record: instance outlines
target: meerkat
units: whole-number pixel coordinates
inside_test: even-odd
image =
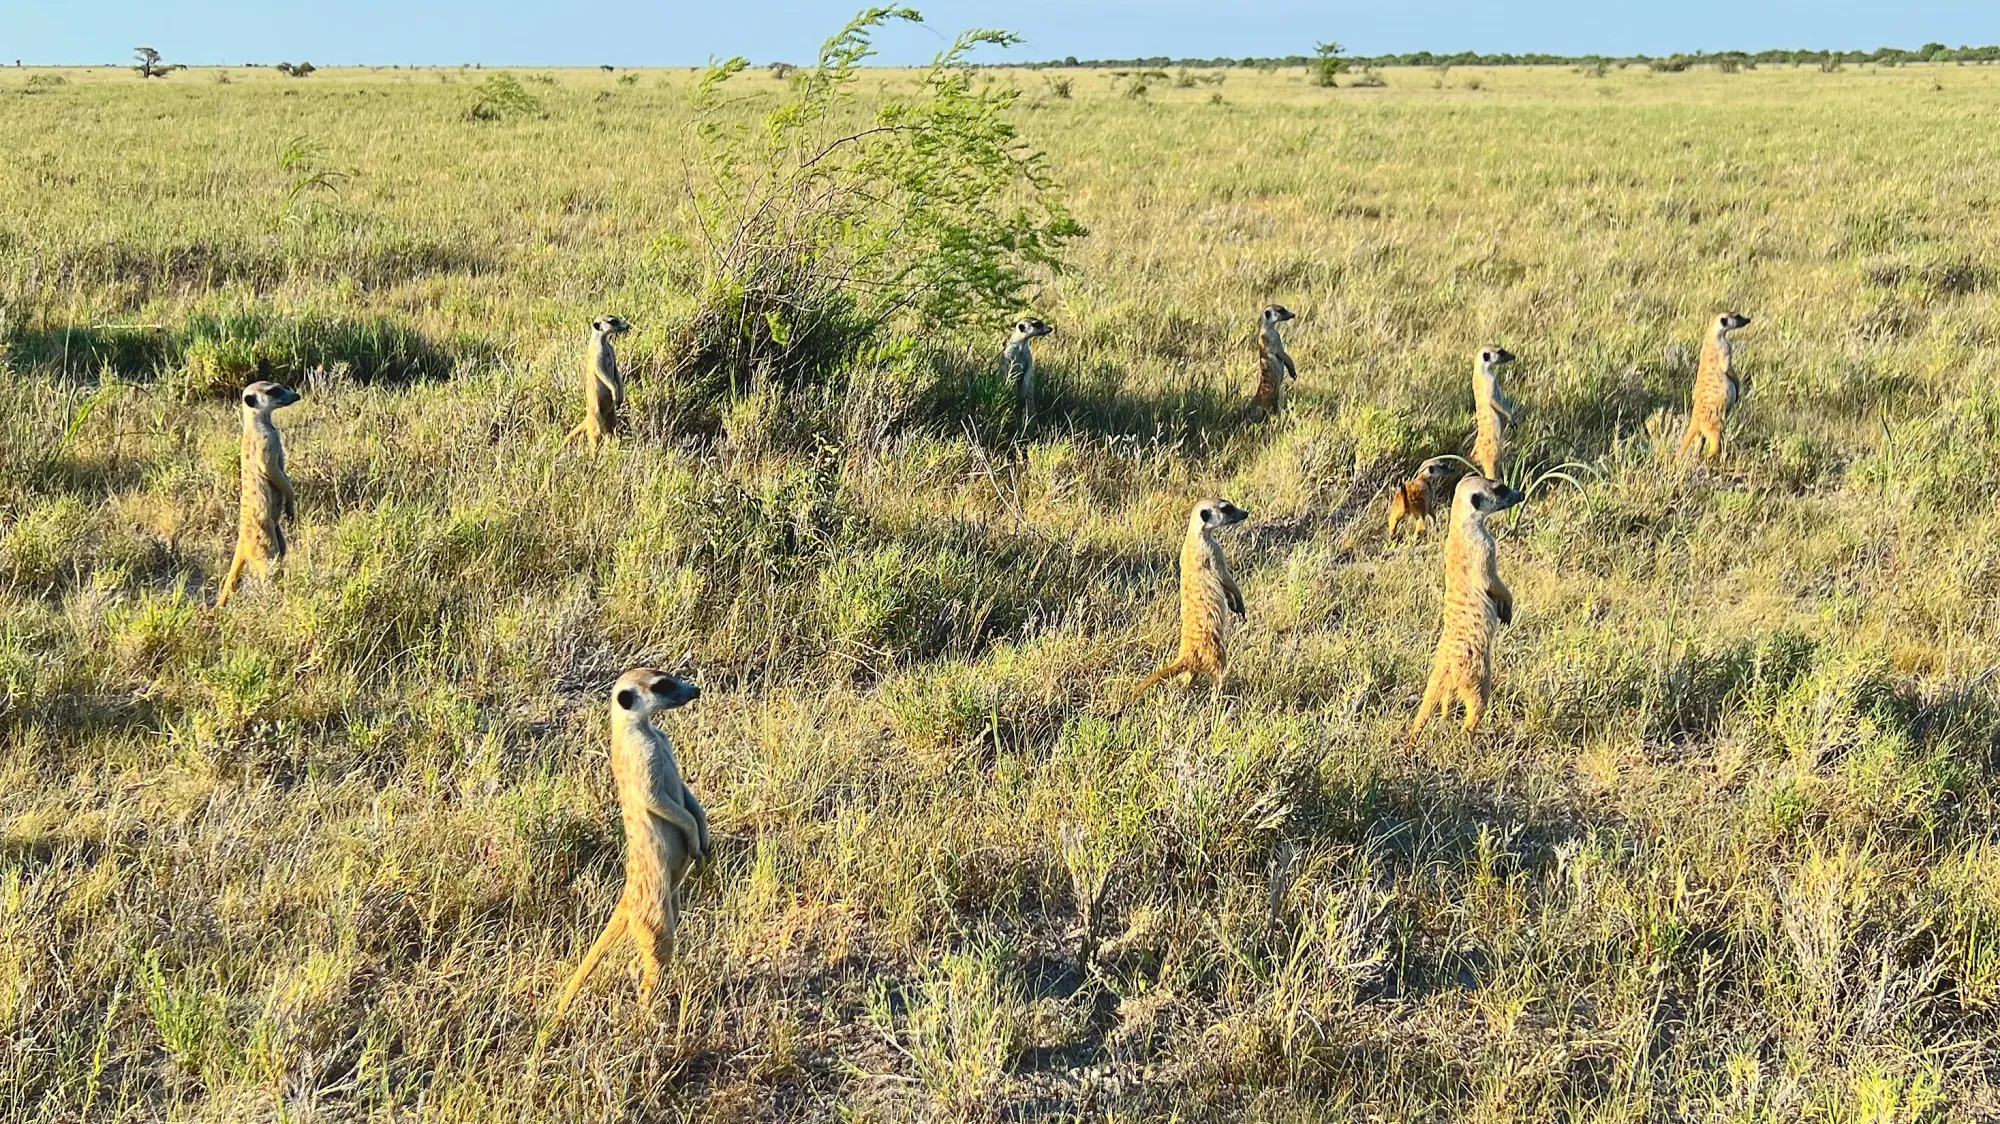
[[[1501,392],[1499,384],[1499,368],[1514,361],[1514,355],[1497,346],[1483,348],[1478,354],[1473,380],[1476,429],[1472,460],[1484,477],[1490,480],[1499,480],[1500,463],[1505,447],[1505,428],[1513,422],[1513,405]]]
[[[1207,677],[1216,689],[1221,689],[1227,666],[1227,649],[1232,613],[1239,622],[1246,616],[1243,597],[1214,534],[1220,528],[1241,523],[1249,513],[1226,499],[1214,498],[1198,502],[1190,513],[1180,557],[1181,640],[1177,657],[1144,680],[1125,701],[1128,706],[1158,682],[1177,676]]]
[[[612,769],[627,843],[625,882],[615,912],[566,985],[550,1024],[559,1021],[605,952],[619,937],[629,935],[637,948],[641,971],[639,991],[642,1004],[651,998],[664,962],[672,955],[678,916],[676,894],[693,862],[710,854],[711,840],[706,812],[682,779],[670,738],[653,724],[655,714],[686,705],[700,697],[700,689],[691,682],[649,667],[627,671],[614,685],[609,706]]]
[[[1018,424],[1024,430],[1027,426],[1035,408],[1035,368],[1030,346],[1032,340],[1052,334],[1054,328],[1038,318],[1028,317],[1017,321],[1003,348],[1003,367],[1016,392],[1018,408]]]
[[[1277,325],[1296,318],[1292,312],[1280,305],[1271,305],[1262,310],[1256,342],[1258,355],[1259,383],[1252,404],[1251,415],[1258,418],[1273,417],[1283,409],[1285,379],[1297,379],[1296,367],[1284,346]]]
[[[585,417],[565,436],[565,444],[580,436],[587,437],[593,450],[604,440],[615,438],[625,395],[624,379],[619,370],[613,345],[614,339],[630,331],[632,327],[620,317],[605,314],[593,320],[588,365],[583,374]]]
[[[238,542],[215,606],[222,609],[234,592],[246,566],[252,566],[261,580],[274,579],[288,551],[282,521],[296,521],[296,493],[287,473],[283,443],[272,413],[301,400],[299,394],[289,387],[264,378],[245,387],[241,394],[240,512]],[[258,360],[259,374],[269,374],[268,360]]]
[[[1436,457],[1423,462],[1412,477],[1400,485],[1390,499],[1388,518],[1388,534],[1393,537],[1402,523],[1407,522],[1418,537],[1422,535],[1431,516],[1433,507],[1439,506],[1455,468],[1453,457]]]
[[[1441,631],[1423,701],[1406,736],[1411,745],[1436,711],[1456,700],[1465,708],[1464,729],[1469,733],[1478,724],[1490,696],[1492,681],[1491,648],[1497,626],[1512,624],[1513,596],[1498,574],[1496,544],[1485,522],[1489,515],[1516,505],[1524,498],[1520,490],[1471,474],[1457,484],[1452,506],[1450,531],[1445,546],[1445,584]]]
[[[1703,343],[1692,395],[1692,409],[1688,428],[1677,454],[1683,459],[1695,446],[1703,456],[1720,460],[1724,453],[1724,428],[1728,415],[1740,397],[1743,387],[1734,370],[1732,342],[1728,334],[1751,323],[1750,318],[1734,313],[1724,313],[1715,318]]]

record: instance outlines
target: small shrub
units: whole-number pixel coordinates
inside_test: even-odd
[[[473,88],[474,100],[466,112],[466,119],[474,121],[497,121],[512,117],[538,117],[544,114],[542,102],[531,94],[509,72],[497,72],[482,81]]]
[[[798,69],[795,65],[781,61],[769,64],[768,69],[772,77],[780,81],[785,81]]]
[[[1194,88],[1197,84],[1197,79],[1185,68],[1181,68],[1174,79],[1174,88]]]
[[[1821,73],[1834,73],[1843,70],[1843,63],[1839,56],[1829,55],[1819,59],[1818,67]]]
[[[62,75],[50,74],[37,74],[29,77],[26,82],[25,89],[31,93],[40,92],[69,85],[68,79]]]
[[[1073,97],[1073,79],[1068,76],[1051,79],[1049,83],[1050,91],[1053,96],[1059,99],[1068,100]]]
[[[875,9],[861,14],[823,45],[817,63],[794,76],[795,94],[761,117],[724,116],[723,88],[748,65],[740,57],[713,67],[694,86],[698,142],[714,179],[695,190],[707,256],[700,303],[672,347],[675,365],[716,387],[753,388],[772,378],[785,387],[832,384],[865,347],[897,332],[935,331],[1002,315],[1020,306],[1031,268],[1055,269],[1064,244],[1085,233],[1062,203],[1043,154],[1022,143],[1008,115],[1020,91],[973,84],[966,56],[979,45],[1010,46],[1019,38],[1007,32],[962,33],[919,78],[920,94],[883,103],[870,126],[846,118],[846,96],[871,50],[870,35],[887,21],[916,19],[909,9]]]
[[[1350,80],[1350,87],[1361,88],[1382,88],[1388,85],[1386,80],[1374,67],[1365,67],[1359,76]]]
[[[1220,105],[1225,104],[1225,99],[1220,91],[1215,91],[1210,94],[1209,103],[1215,105]]]
[[[1485,83],[1482,77],[1475,76],[1466,79],[1463,85],[1465,89],[1475,91],[1481,90],[1485,88]]]
[[[628,73],[619,76],[617,79],[618,84],[622,86],[629,87],[636,86],[639,81],[639,75],[635,73]]]
[[[298,64],[292,64],[288,62],[281,62],[274,68],[292,78],[306,78],[318,69],[308,61],[303,61]]]

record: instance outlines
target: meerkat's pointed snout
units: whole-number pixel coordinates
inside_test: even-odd
[[[1525,498],[1525,493],[1521,490],[1505,484],[1498,484],[1493,488],[1494,496],[1492,506],[1487,509],[1489,513],[1505,510],[1521,503]]]
[[[1735,330],[1748,326],[1751,322],[1751,318],[1743,315],[1731,313],[1720,318],[1721,326],[1727,330]]]

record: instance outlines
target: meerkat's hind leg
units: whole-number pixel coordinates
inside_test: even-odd
[[[642,1004],[649,1003],[656,989],[665,963],[671,959],[674,950],[678,911],[673,899],[673,891],[669,888],[665,893],[665,916],[662,924],[646,920],[635,920],[632,925],[632,934],[637,951],[640,969],[639,996]]]
[[[1484,693],[1475,685],[1464,689],[1460,697],[1464,710],[1463,729],[1469,735],[1479,723],[1483,715],[1486,703]]]

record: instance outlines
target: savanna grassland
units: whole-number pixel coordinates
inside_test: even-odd
[[[1369,1120],[1974,1121],[2000,1117],[2000,758],[2000,71],[1922,65],[1888,70],[1388,70],[1386,88],[1318,90],[1296,71],[1133,86],[1104,72],[997,72],[1025,91],[1012,115],[1090,231],[1025,302],[1058,329],[1039,345],[1046,409],[1017,441],[991,375],[1004,326],[928,343],[936,385],[847,385],[810,441],[771,394],[680,385],[668,352],[696,297],[687,73],[518,72],[541,111],[471,115],[480,71],[0,72],[0,1117],[10,1120]],[[1383,488],[1424,458],[1469,447],[1472,352],[1490,342],[1515,352],[1516,482],[1540,482],[1497,526],[1518,616],[1499,641],[1496,702],[1475,738],[1444,724],[1402,749],[1435,636],[1441,539],[1386,541]],[[679,953],[647,1010],[615,957],[530,1067],[541,1020],[619,891],[622,845],[605,756],[604,691],[637,663],[686,669],[706,693],[664,721],[718,837],[687,889]],[[1216,493],[1253,512],[1224,541],[1249,605],[1223,693],[1163,688],[1116,718],[1120,697],[1173,648],[1177,542],[1191,502]],[[286,576],[209,612],[236,530],[237,387],[260,355],[306,397],[281,415],[301,510]],[[1672,464],[1703,323],[1727,307],[1755,318],[1738,339],[1748,389],[1720,469]],[[563,447],[590,318],[630,319],[631,434],[597,458]],[[1257,309],[1283,302],[1301,377],[1281,421],[1241,427]],[[786,86],[761,70],[737,80],[745,113]],[[860,108],[912,79],[868,71]]]

